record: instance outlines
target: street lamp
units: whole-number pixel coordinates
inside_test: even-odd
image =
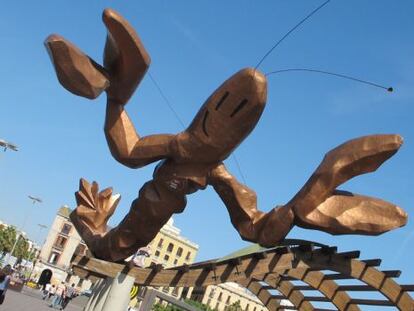
[[[4,148],[4,152],[5,151],[8,149],[10,149],[14,151],[18,151],[18,147],[12,143],[6,141],[2,139],[0,139],[0,146]]]
[[[40,198],[29,195],[28,194],[28,198],[31,199],[33,204],[37,203],[41,203],[43,202],[41,198],[40,200]]]
[[[23,223],[21,230],[17,234],[16,240],[14,244],[6,262],[6,264],[9,264],[10,260],[17,245],[21,235],[23,235],[23,232],[24,228],[25,228],[28,216],[29,213],[25,213],[25,215]],[[28,198],[32,200],[33,205],[36,203],[41,203],[43,202],[41,198],[30,195],[28,195]],[[21,231],[22,233],[20,233]]]
[[[37,255],[34,256],[32,264],[32,267],[29,275],[28,278],[30,280],[36,265],[40,255],[41,249],[40,249],[37,254]],[[41,233],[42,230],[47,228],[47,226],[42,224],[38,224],[39,229],[38,238],[37,240],[39,240]],[[36,250],[33,246],[33,252],[31,256],[30,257],[35,254]],[[42,245],[39,246],[42,247]]]

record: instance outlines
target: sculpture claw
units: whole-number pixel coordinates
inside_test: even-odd
[[[82,226],[82,230],[77,230],[80,232],[84,232],[84,226],[86,226],[92,234],[104,235],[107,231],[107,222],[114,212],[120,200],[120,194],[112,195],[112,188],[107,188],[100,192],[98,184],[94,181],[91,185],[84,179],[80,180],[79,190],[75,194],[78,207],[71,213],[70,217],[76,227]]]
[[[105,9],[103,13],[103,19],[108,31],[104,54],[104,66],[110,75],[111,86],[107,89],[108,97],[117,102],[123,104],[127,102],[132,95],[145,74],[151,62],[150,57],[140,39],[135,31],[123,17],[112,9]]]
[[[407,218],[407,214],[397,206],[379,199],[337,191],[336,188],[343,183],[356,176],[375,171],[388,159],[397,152],[403,142],[400,135],[371,135],[349,141],[328,152],[317,169],[303,187],[287,205],[291,207],[295,214],[295,224],[303,227],[321,230],[334,234],[340,234],[355,233],[369,235],[376,235],[405,225]]]
[[[76,95],[92,99],[97,98],[109,85],[109,81],[106,75],[104,68],[100,66],[73,44],[62,37],[58,35],[50,35],[45,41],[45,45],[55,69],[58,80],[64,88]]]
[[[306,216],[306,222],[299,220],[298,225],[305,228],[321,230],[334,235],[349,234],[378,235],[391,230],[404,226],[407,221],[407,214],[399,207],[391,203],[379,199],[343,191],[336,191],[333,195],[328,198],[315,209]]]

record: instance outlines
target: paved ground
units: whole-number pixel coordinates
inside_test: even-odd
[[[5,299],[4,303],[0,307],[1,311],[49,311],[54,310],[48,307],[48,303],[41,299],[41,295],[39,291],[28,288],[25,288],[22,293],[15,292],[11,290],[8,290]],[[81,311],[85,302],[84,297],[80,297],[75,299],[67,306],[66,311]]]

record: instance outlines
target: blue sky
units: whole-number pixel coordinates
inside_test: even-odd
[[[120,205],[111,222],[114,226],[124,216],[142,184],[151,178],[153,165],[136,171],[123,167],[111,158],[102,130],[105,106],[105,96],[92,101],[72,95],[59,85],[43,44],[44,39],[51,33],[60,33],[100,63],[105,39],[105,29],[100,17],[104,7],[114,8],[127,18],[139,34],[152,58],[150,70],[186,126],[207,97],[226,79],[241,68],[255,66],[264,53],[304,16],[323,1],[216,1],[44,1],[40,2],[10,1],[2,3],[3,14],[0,23],[1,52],[0,137],[20,145],[20,151],[0,153],[0,219],[21,226],[26,216],[28,221],[24,229],[34,238],[41,240],[37,224],[50,224],[58,208],[65,203],[74,208],[74,194],[80,177],[98,181],[102,187],[112,186],[123,196]],[[248,185],[257,192],[260,210],[269,211],[274,205],[286,203],[304,183],[328,150],[349,139],[373,133],[400,133],[406,142],[399,152],[374,174],[361,176],[343,185],[343,189],[388,200],[397,204],[413,215],[413,181],[414,135],[413,124],[414,42],[414,3],[410,1],[334,0],[281,44],[260,67],[263,72],[296,67],[308,67],[351,75],[396,88],[393,93],[348,81],[309,73],[286,73],[268,77],[268,104],[260,122],[253,133],[235,152]],[[184,234],[200,245],[199,260],[222,256],[246,245],[231,226],[226,210],[212,189],[189,195],[187,209],[174,220]],[[314,231],[294,229],[288,237],[308,239],[339,246],[339,250],[361,249],[363,258],[383,258],[384,269],[402,269],[402,281],[413,282],[414,272],[410,267],[413,255],[414,227],[410,219],[407,227],[376,237],[345,236],[337,237]],[[178,132],[183,129],[147,76],[126,108],[141,135]],[[32,206],[28,194],[41,197],[45,203]],[[235,162],[230,158],[226,163],[231,171],[240,178]]]

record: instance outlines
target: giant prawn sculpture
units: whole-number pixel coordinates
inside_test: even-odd
[[[351,140],[328,152],[319,166],[301,189],[287,204],[277,207],[266,213],[257,210],[256,193],[238,181],[222,163],[249,134],[257,124],[265,107],[267,94],[267,81],[265,76],[255,68],[242,69],[229,78],[209,96],[187,129],[175,135],[163,134],[139,137],[125,109],[126,105],[145,74],[150,64],[150,58],[138,36],[126,20],[113,10],[105,9],[103,19],[108,31],[102,66],[83,53],[74,45],[58,35],[50,35],[45,42],[60,83],[68,90],[77,95],[91,99],[98,97],[104,90],[107,95],[106,116],[104,130],[109,148],[114,158],[122,164],[132,168],[138,168],[160,160],[153,174],[153,179],[144,184],[137,199],[133,201],[129,212],[118,226],[108,230],[107,221],[114,211],[120,199],[119,195],[113,195],[110,188],[99,192],[98,185],[81,179],[80,188],[76,195],[78,206],[69,217],[95,257],[110,261],[121,261],[135,252],[139,248],[147,245],[174,213],[181,213],[185,208],[187,195],[210,186],[217,192],[227,209],[232,223],[243,239],[268,247],[273,246],[285,238],[294,225],[335,234],[352,234],[375,235],[406,225],[407,214],[397,206],[379,199],[337,190],[338,186],[356,176],[374,171],[385,161],[398,151],[403,141],[399,135],[372,135]]]

